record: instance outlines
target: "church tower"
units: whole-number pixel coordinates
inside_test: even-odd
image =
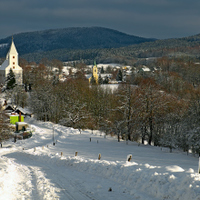
[[[6,78],[10,71],[11,68],[13,72],[14,72],[16,81],[16,84],[21,85],[22,85],[22,76],[23,70],[18,64],[18,53],[15,46],[13,39],[12,37],[12,42],[9,50],[7,54],[6,59],[0,67],[0,83],[5,84],[5,82]]]
[[[89,83],[93,83],[91,84],[95,83],[98,84],[98,69],[96,63],[96,61],[94,61],[94,66],[92,68],[92,75],[89,79]]]
[[[98,69],[96,63],[96,61],[94,61],[93,72],[92,72],[94,79],[98,85]]]

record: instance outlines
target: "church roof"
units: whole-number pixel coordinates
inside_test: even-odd
[[[14,55],[18,55],[18,53],[15,46],[13,39],[12,38],[12,42],[9,50],[7,54],[6,59],[2,64],[1,66],[0,64],[0,70],[5,70],[9,65],[9,55],[12,55],[10,54]]]
[[[6,59],[2,64],[1,66],[0,64],[0,70],[4,70],[8,67],[9,63],[8,59],[7,61]]]
[[[7,54],[6,59],[8,59],[10,54],[18,54],[18,53],[15,46],[13,39],[9,50]]]
[[[84,76],[88,79],[92,77],[92,74],[87,74]]]

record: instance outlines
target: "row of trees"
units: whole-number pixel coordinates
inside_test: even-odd
[[[199,144],[200,140],[199,131],[200,109],[200,88],[185,80],[178,73],[168,70],[163,70],[167,67],[163,63],[162,69],[152,74],[145,78],[138,74],[131,77],[124,83],[120,84],[117,90],[112,91],[108,89],[103,88],[99,85],[90,85],[82,72],[78,72],[73,78],[69,78],[64,82],[55,81],[55,77],[43,66],[30,71],[27,75],[33,84],[33,89],[30,95],[30,100],[29,104],[37,118],[44,121],[49,120],[60,124],[77,128],[80,130],[86,128],[102,130],[108,134],[114,134],[118,135],[118,141],[121,138],[128,140],[136,141],[144,143],[146,141],[150,144],[169,147],[172,151],[173,148],[180,148],[186,151],[192,150],[195,153],[200,153],[200,148]]]
[[[27,103],[27,93],[16,87],[10,92],[16,104],[23,106],[28,103],[37,118],[45,121],[49,121],[76,128],[80,130],[85,128],[101,130],[108,134],[114,134],[118,136],[118,141],[122,138],[126,140],[137,141],[143,143],[146,141],[151,145],[166,146],[172,150],[174,148],[180,148],[186,151],[192,150],[195,153],[200,153],[200,136],[199,131],[200,109],[200,90],[197,70],[195,74],[196,65],[191,62],[187,63],[172,59],[162,58],[157,60],[154,64],[158,70],[153,73],[143,74],[132,74],[132,76],[127,77],[126,82],[122,82],[116,90],[105,89],[100,85],[90,85],[82,70],[78,71],[73,78],[69,76],[65,82],[60,82],[57,76],[43,64],[33,68],[29,66],[24,68],[24,79],[28,85],[31,84],[33,90],[29,93],[30,97]],[[120,72],[115,76],[120,78]]]

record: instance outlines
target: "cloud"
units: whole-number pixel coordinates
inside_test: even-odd
[[[180,37],[186,36],[189,34],[196,34],[200,32],[199,28],[200,14],[199,10],[200,4],[199,0],[192,0],[192,2],[187,0],[178,0],[174,1],[168,0],[103,0],[75,0],[71,1],[61,0],[5,0],[1,0],[0,5],[0,21],[1,27],[0,38],[8,36],[14,33],[29,31],[39,30],[80,26],[101,26],[111,28],[134,35],[159,38]]]

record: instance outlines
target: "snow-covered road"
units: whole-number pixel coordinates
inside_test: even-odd
[[[97,174],[93,174],[83,173],[78,171],[72,167],[66,166],[65,164],[61,164],[61,162],[51,162],[51,160],[48,162],[36,156],[22,152],[13,152],[1,157],[4,161],[4,166],[6,162],[9,164],[4,177],[2,177],[2,182],[4,182],[3,190],[4,194],[0,195],[0,199],[42,199],[67,199],[72,200],[101,199],[134,199],[130,195],[125,193],[125,191],[122,191],[123,186],[108,179],[103,178]],[[109,186],[112,187],[112,192],[108,192]]]
[[[28,121],[34,131],[32,138],[15,143],[11,142],[4,143],[0,153],[0,200],[31,199],[43,200],[44,199],[79,200],[93,199],[97,200],[112,199],[119,200],[123,199],[158,200],[166,199],[189,200],[200,200],[200,175],[194,172],[197,170],[198,157],[188,156],[183,153],[169,153],[167,149],[160,150],[154,147],[138,145],[134,143],[127,145],[123,142],[118,143],[116,140],[110,137],[106,138],[97,134],[92,134],[89,130],[85,131],[81,134],[76,130],[49,123],[44,123],[29,119]],[[126,157],[129,153],[133,155],[131,162],[126,162]],[[54,147],[52,140],[53,127],[56,144]],[[102,156],[101,160],[97,159],[100,152]],[[77,150],[78,156],[74,155]],[[109,191],[110,187],[112,191]]]

